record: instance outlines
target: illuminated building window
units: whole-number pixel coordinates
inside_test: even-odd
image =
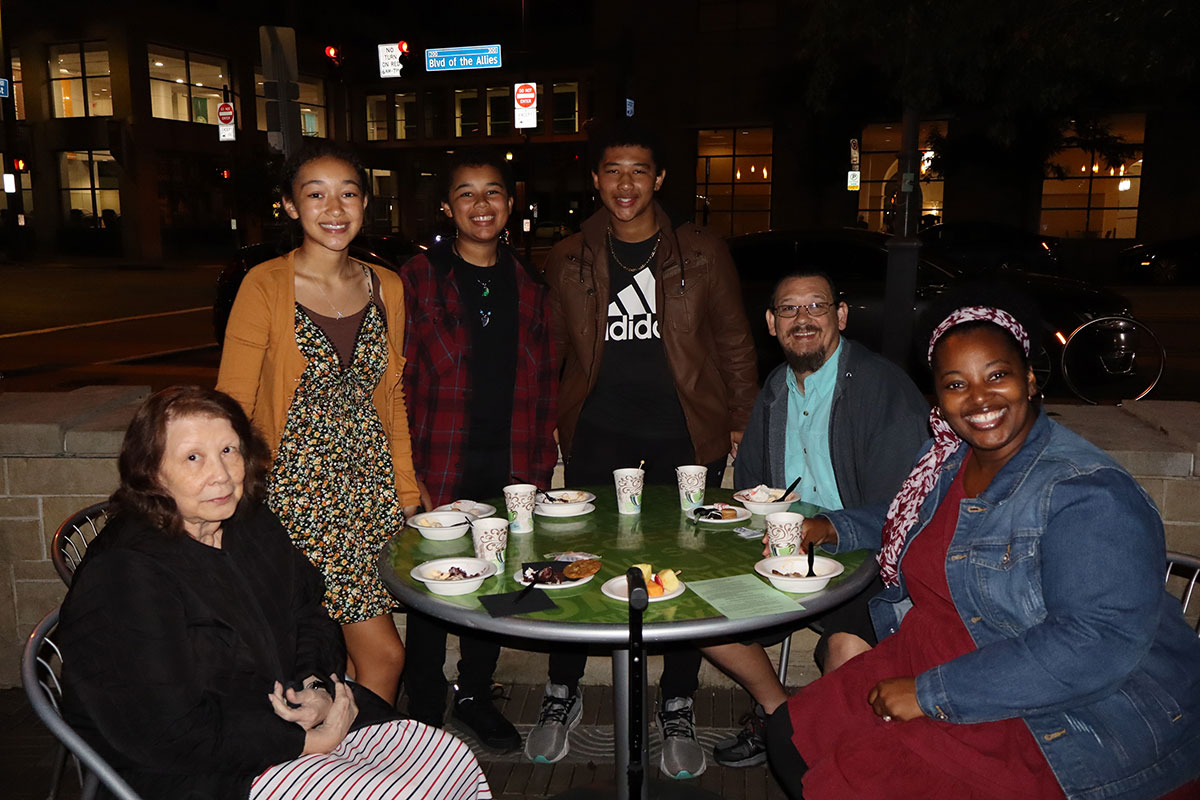
[[[486,88],[487,108],[487,135],[492,136],[507,136],[513,132],[513,122],[514,112],[511,86]]]
[[[371,189],[371,200],[366,211],[371,219],[370,229],[375,232],[394,232],[400,229],[400,210],[398,178],[392,170],[367,168]]]
[[[578,132],[579,99],[578,82],[566,82],[568,83],[553,83],[553,132],[557,134],[569,134]]]
[[[217,106],[224,101],[236,102],[236,94],[233,90],[227,61],[221,57],[164,47],[152,44],[147,47],[152,116],[159,118],[204,124],[218,125]]]
[[[366,140],[371,141],[386,141],[388,137],[388,96],[382,95],[367,95],[366,100]]]
[[[298,103],[300,107],[301,133],[305,136],[328,138],[327,119],[327,108],[324,82],[319,79],[300,76],[298,82]],[[264,76],[260,71],[256,71],[254,77],[257,114],[257,131],[268,131],[267,103],[275,98],[267,96]]]
[[[25,119],[25,110],[21,64],[19,55],[16,49],[13,49],[11,58],[12,92],[15,108],[15,116],[17,120],[21,120]]]
[[[698,155],[696,169],[696,221],[711,228],[719,235],[726,236],[770,229],[771,222],[771,200],[773,136],[771,128],[727,128],[698,131]]]
[[[1070,237],[1113,238],[1136,238],[1145,120],[1145,114],[1125,114],[1075,126],[1065,132],[1068,146],[1050,158],[1049,173],[1043,182],[1040,232],[1046,235]]]
[[[417,101],[416,92],[395,93],[393,102],[395,121],[395,138],[399,140],[406,140],[416,138],[418,128]]]
[[[68,151],[59,153],[60,183],[63,200],[63,212],[68,228],[101,228],[113,226],[122,214],[118,189],[117,165],[109,151],[91,151]]]
[[[892,207],[900,188],[901,177],[898,157],[901,145],[902,124],[898,122],[866,125],[860,140],[860,188],[858,194],[859,222],[873,231],[892,232]],[[945,121],[929,121],[920,123],[918,138],[921,203],[921,228],[942,222],[944,211],[944,179],[930,170],[930,162],[933,154],[928,143],[935,132],[946,133]],[[848,142],[845,160],[849,171],[850,158]]]
[[[478,89],[454,89],[455,115],[455,137],[462,137],[479,136],[481,129],[481,114]]]
[[[48,63],[51,97],[54,116],[58,118],[100,116],[112,116],[111,80],[108,53],[104,42],[85,42],[50,46]]]

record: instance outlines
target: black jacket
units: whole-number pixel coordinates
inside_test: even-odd
[[[247,798],[252,778],[269,766],[299,757],[306,737],[300,726],[277,717],[266,697],[274,683],[344,672],[345,652],[341,632],[322,607],[323,583],[320,574],[295,547],[271,512],[261,506],[225,523],[221,550],[180,535],[167,535],[136,515],[119,513],[94,541],[76,572],[63,606],[56,638],[63,654],[64,716],[146,799]]]
[[[928,437],[928,404],[905,373],[898,366],[861,345],[843,337],[830,417],[829,448],[838,490],[844,509],[890,501],[909,473],[920,447]],[[787,409],[786,362],[771,372],[757,398],[735,462],[734,485],[739,490],[765,484],[774,488],[784,488],[796,477],[783,475]]]

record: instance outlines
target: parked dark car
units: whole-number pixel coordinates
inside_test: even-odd
[[[1200,234],[1154,243],[1138,243],[1124,250],[1120,254],[1122,273],[1136,282],[1157,285],[1194,284],[1200,281]]]
[[[760,379],[783,359],[777,343],[767,332],[764,317],[774,285],[780,277],[798,268],[816,268],[829,273],[850,310],[845,334],[879,352],[883,336],[883,309],[887,264],[886,235],[855,228],[813,231],[782,230],[736,236],[727,241],[738,269],[759,358]],[[1118,294],[1079,281],[1007,268],[997,276],[1029,295],[1039,305],[1045,326],[1039,337],[1041,352],[1035,354],[1035,368],[1044,385],[1056,370],[1064,344],[1076,327],[1099,316],[1129,316],[1130,302]],[[916,311],[919,316],[932,298],[958,283],[984,277],[988,271],[960,268],[922,251],[918,268]],[[925,382],[922,350],[915,341],[911,348],[910,373],[921,383]]]
[[[246,273],[255,266],[289,252],[294,246],[288,241],[282,240],[276,243],[262,243],[245,246],[239,249],[232,261],[223,268],[218,278],[216,296],[213,309],[213,325],[217,342],[223,344],[227,323],[234,300]],[[381,266],[396,272],[408,259],[427,248],[401,236],[364,234],[354,240],[350,248],[351,257]]]
[[[1058,253],[1060,241],[1057,237],[1045,236],[1010,226],[985,222],[950,222],[931,226],[918,233],[924,251],[930,257],[964,272],[993,272],[1009,268],[1044,274],[1061,274]]]

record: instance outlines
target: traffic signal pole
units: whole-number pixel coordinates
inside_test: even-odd
[[[887,242],[887,268],[883,328],[883,354],[903,368],[907,367],[910,355],[913,349],[912,341],[915,324],[915,307],[920,246],[920,241],[917,235],[920,206],[918,141],[919,133],[919,114],[915,108],[905,107],[899,163],[901,181],[897,216],[892,235]]]

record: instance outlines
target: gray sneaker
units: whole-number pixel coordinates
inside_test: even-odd
[[[766,715],[762,705],[756,704],[753,710],[742,718],[743,728],[736,736],[722,741],[716,744],[713,751],[715,761],[720,765],[728,767],[746,767],[766,763],[767,757],[765,736],[766,732]]]
[[[571,695],[566,685],[547,683],[537,725],[527,734],[525,750],[527,757],[535,763],[556,763],[569,753],[569,732],[577,726],[582,716],[582,699],[581,692]]]
[[[663,740],[660,768],[665,775],[677,779],[684,779],[697,777],[705,771],[706,763],[704,752],[695,738],[693,706],[692,698],[677,697],[666,699],[658,716],[658,724]]]

